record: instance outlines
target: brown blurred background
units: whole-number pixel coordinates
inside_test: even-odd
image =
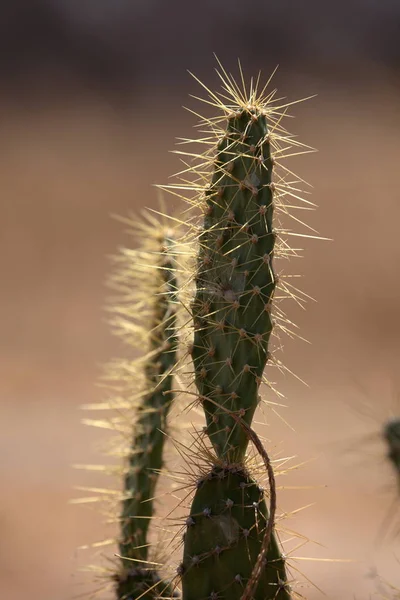
[[[13,0],[0,6],[0,71],[1,271],[0,406],[1,411],[0,596],[9,600],[66,600],[81,592],[79,567],[92,560],[89,553],[76,551],[77,546],[99,540],[109,532],[101,516],[87,508],[68,505],[69,499],[82,495],[72,485],[104,485],[104,479],[73,471],[70,464],[99,461],[95,445],[105,437],[80,425],[80,404],[99,401],[103,394],[95,385],[102,363],[121,350],[109,334],[103,310],[109,254],[128,240],[121,226],[109,216],[157,204],[153,183],[163,182],[180,167],[177,158],[168,153],[177,137],[193,136],[193,118],[180,107],[199,108],[187,94],[199,94],[199,87],[185,71],[190,69],[211,86],[218,86],[213,51],[235,74],[237,56],[250,76],[262,68],[265,77],[280,63],[274,84],[290,99],[317,94],[316,98],[294,108],[290,130],[320,152],[293,160],[291,166],[314,185],[313,198],[320,210],[310,215],[310,223],[333,242],[302,241],[306,258],[290,268],[303,274],[302,289],[318,300],[304,312],[292,305],[286,310],[312,345],[285,339],[285,364],[309,384],[309,389],[290,376],[277,379],[288,400],[284,415],[296,429],[296,434],[267,412],[268,425],[259,428],[278,447],[302,461],[316,459],[285,477],[285,486],[317,486],[313,489],[281,491],[280,507],[287,511],[315,502],[289,525],[324,546],[310,545],[294,554],[300,556],[355,559],[353,563],[298,561],[297,566],[333,599],[363,599],[380,589],[372,570],[400,587],[400,536],[395,537],[400,521],[394,517],[384,543],[379,546],[374,540],[396,491],[378,434],[391,410],[399,410],[396,394],[400,392],[399,245],[400,5],[396,0],[341,0],[331,3],[310,0],[193,2],[149,0]],[[299,590],[309,599],[322,596],[316,588]]]

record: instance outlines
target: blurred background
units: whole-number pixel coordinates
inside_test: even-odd
[[[294,516],[289,526],[322,545],[310,544],[294,556],[355,560],[346,563],[298,560],[295,565],[332,599],[365,598],[382,591],[377,575],[400,587],[399,517],[394,516],[383,544],[376,544],[376,536],[397,490],[379,437],[383,423],[393,412],[399,414],[400,303],[399,258],[400,4],[395,0],[338,0],[334,3],[309,0],[192,2],[149,0],[15,0],[0,4],[0,167],[2,186],[0,209],[1,334],[0,341],[1,479],[0,510],[0,591],[7,600],[66,600],[79,595],[84,578],[77,570],[94,558],[76,547],[102,539],[108,530],[100,514],[67,502],[83,493],[72,490],[74,485],[104,485],[104,479],[73,471],[72,463],[97,462],[96,444],[103,442],[102,434],[81,426],[79,404],[100,401],[103,393],[95,386],[103,363],[121,351],[108,329],[103,308],[107,292],[103,284],[110,267],[108,257],[120,244],[133,243],[111,216],[158,205],[153,183],[164,183],[181,165],[172,153],[176,137],[193,137],[194,117],[180,107],[201,108],[188,94],[200,94],[200,87],[186,72],[192,71],[214,89],[218,84],[213,53],[237,76],[237,57],[250,77],[262,69],[265,80],[279,63],[273,85],[291,100],[317,94],[315,98],[292,108],[296,119],[286,125],[304,142],[318,149],[318,153],[293,159],[290,166],[314,186],[312,199],[320,206],[308,221],[333,243],[302,239],[305,259],[292,266],[303,276],[302,288],[319,302],[310,302],[306,313],[294,305],[285,308],[310,343],[285,339],[285,364],[309,384],[308,388],[291,376],[277,377],[279,388],[288,398],[284,415],[296,432],[268,414],[268,425],[259,426],[274,446],[308,464],[286,476],[285,486],[315,486],[313,489],[284,489],[278,500],[283,511],[315,503]],[[299,589],[309,599],[322,597],[317,587]],[[171,211],[179,208],[172,198],[167,200]]]

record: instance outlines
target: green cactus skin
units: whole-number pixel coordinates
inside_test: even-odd
[[[137,418],[134,428],[131,450],[124,482],[124,497],[120,519],[121,527],[121,535],[119,543],[122,567],[122,571],[116,575],[118,600],[133,600],[137,598],[168,598],[173,596],[172,586],[161,580],[148,560],[148,549],[147,534],[154,508],[153,499],[159,472],[163,465],[163,453],[169,408],[173,399],[171,370],[176,361],[177,344],[176,325],[176,301],[177,284],[172,257],[173,242],[170,238],[160,239],[160,248],[158,257],[160,270],[152,276],[160,281],[154,281],[155,291],[150,299],[152,306],[152,321],[151,325],[149,355],[144,368],[146,390],[137,409]]]
[[[183,576],[183,600],[215,600],[219,599],[240,600],[247,582],[251,575],[260,550],[268,516],[263,491],[242,467],[233,465],[229,467],[214,467],[210,473],[199,480],[197,490],[186,525],[184,556],[180,571]],[[263,600],[270,598],[281,600],[290,600],[290,591],[287,582],[284,563],[275,538],[273,537],[267,553],[265,564],[256,590],[253,596],[254,600]]]
[[[241,417],[250,425],[258,403],[258,390],[268,357],[268,343],[273,326],[270,311],[276,280],[272,266],[276,234],[272,227],[273,207],[272,159],[266,117],[256,106],[239,111],[229,118],[226,134],[219,143],[212,182],[206,193],[207,206],[203,232],[200,236],[200,249],[196,282],[197,292],[192,307],[195,330],[194,343],[192,355],[195,368],[195,381],[205,409],[208,434],[218,456],[236,462],[243,460],[249,439],[225,409]]]

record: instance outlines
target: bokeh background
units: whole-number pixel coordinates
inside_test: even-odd
[[[0,134],[1,210],[0,463],[0,596],[9,600],[67,600],[82,592],[83,577],[77,570],[94,557],[76,547],[101,539],[109,531],[101,515],[67,502],[82,493],[73,490],[73,485],[105,485],[101,477],[87,477],[71,468],[72,463],[97,462],[96,445],[103,441],[102,434],[81,426],[79,405],[100,400],[102,392],[95,386],[103,363],[122,350],[109,333],[103,306],[107,294],[104,284],[110,265],[107,257],[121,244],[130,242],[121,225],[109,216],[158,204],[153,184],[163,182],[180,167],[176,156],[170,154],[176,136],[191,137],[194,120],[181,106],[199,107],[187,94],[199,94],[199,87],[186,71],[192,70],[210,86],[218,86],[213,52],[236,74],[237,56],[249,76],[261,69],[266,77],[279,64],[274,83],[290,100],[317,94],[316,98],[294,107],[290,130],[320,152],[293,160],[291,166],[314,185],[313,200],[320,206],[309,222],[333,242],[303,241],[305,259],[294,266],[303,277],[302,288],[318,300],[304,312],[294,305],[286,308],[310,344],[295,340],[285,340],[285,364],[309,384],[308,388],[292,377],[277,377],[289,407],[283,410],[295,433],[272,415],[259,430],[271,440],[271,445],[307,464],[286,475],[279,505],[286,511],[314,504],[292,517],[292,527],[318,543],[295,552],[296,556],[355,560],[351,562],[299,561],[295,564],[332,599],[361,599],[382,591],[377,575],[400,587],[398,517],[394,516],[384,542],[376,544],[376,536],[397,490],[379,435],[383,422],[399,408],[400,308],[399,262],[400,4],[395,0],[338,0],[334,3],[312,0],[185,2],[178,0],[16,0],[0,3]],[[322,597],[316,587],[301,589],[307,598]],[[170,210],[180,210],[175,201],[168,199]]]

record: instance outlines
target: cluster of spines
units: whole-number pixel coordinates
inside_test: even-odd
[[[274,257],[297,255],[297,251],[290,249],[287,239],[293,232],[282,229],[277,213],[289,214],[287,198],[302,200],[297,185],[300,181],[287,168],[283,175],[272,177],[276,163],[291,145],[302,148],[280,125],[285,108],[274,106],[273,94],[257,93],[258,83],[242,90],[226,72],[222,70],[223,93],[219,95],[209,91],[207,102],[223,113],[212,119],[202,118],[201,125],[206,127],[207,137],[197,140],[207,148],[202,154],[186,153],[193,161],[179,175],[181,182],[163,188],[188,200],[190,207],[201,208],[204,218],[202,225],[192,228],[198,247],[194,279],[195,289],[191,308],[194,336],[190,349],[198,401],[205,413],[207,434],[215,454],[215,461],[205,479],[200,477],[186,525],[184,560],[178,571],[182,576],[183,600],[204,600],[242,597],[243,590],[230,587],[240,578],[248,591],[258,554],[262,551],[265,528],[257,526],[255,516],[251,527],[245,526],[243,520],[248,507],[245,501],[237,503],[239,512],[227,515],[227,505],[237,486],[232,474],[235,469],[244,478],[249,477],[245,465],[252,420],[260,398],[259,391],[266,363],[272,356],[269,344],[275,323],[272,315],[279,282],[282,296],[290,296],[301,303],[301,295],[288,283],[280,282],[274,270]],[[251,590],[255,598],[287,598],[290,594],[284,562],[275,537],[272,532],[266,564],[279,564],[279,569],[261,569]],[[228,544],[218,540],[226,530],[251,531],[254,536],[254,553],[249,555],[246,536],[233,536]],[[224,497],[211,489],[220,475],[224,479],[228,482]],[[276,318],[286,331],[290,327],[282,311],[278,309]],[[206,512],[213,498],[218,498],[219,504],[214,515]],[[235,560],[245,566],[243,575],[235,571]],[[265,519],[269,519],[266,505],[262,499]],[[219,522],[222,513],[226,518],[222,526]],[[207,522],[207,534],[200,534]],[[214,476],[218,464],[219,476]],[[188,190],[193,196],[187,199]]]

